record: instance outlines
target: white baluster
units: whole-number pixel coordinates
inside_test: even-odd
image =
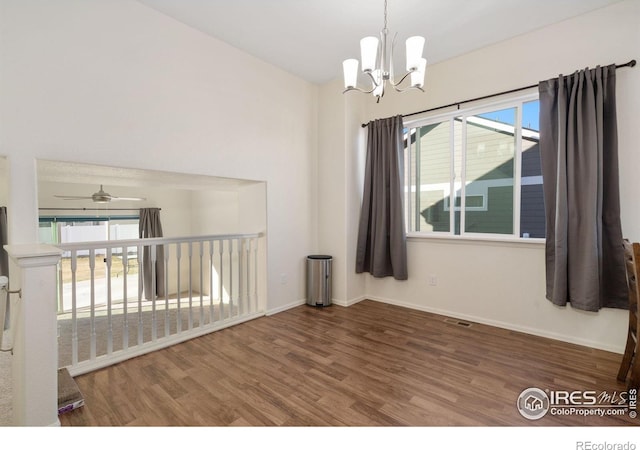
[[[151,263],[151,293],[147,293],[150,298],[152,310],[151,339],[154,343],[157,339],[157,325],[156,308],[157,286],[156,287],[157,279],[156,267],[157,259],[157,244],[150,245]]]
[[[244,240],[244,268],[243,266],[244,274],[243,290],[244,308],[245,314],[250,314],[250,291],[249,287],[250,277],[250,240],[246,237]]]
[[[170,246],[165,244],[164,249],[164,269],[165,291],[165,335],[167,338],[170,334],[170,318],[169,295],[169,262]]]
[[[190,331],[193,327],[193,295],[192,276],[191,278],[192,270],[192,258],[193,254],[192,247],[192,243],[188,241],[188,254],[189,260],[188,259],[189,276],[189,302],[188,327]]]
[[[112,256],[112,248],[107,248],[105,261],[106,265],[107,296],[107,323],[108,327],[107,342],[107,354],[111,354],[113,351],[113,337],[112,314],[112,293],[111,278]]]
[[[233,311],[234,300],[233,293],[234,295],[233,282],[233,251],[234,247],[232,239],[229,239],[229,298],[229,318],[233,317]]]
[[[258,238],[253,238],[254,248],[254,256],[253,287],[254,312],[257,312],[259,310],[258,301],[258,250],[259,242]]]
[[[199,325],[201,328],[204,324],[204,314],[203,291],[203,256],[204,254],[203,243],[201,240],[199,243],[199,284],[200,302],[199,321]]]
[[[128,247],[124,246],[122,249],[123,278],[123,329],[122,346],[123,350],[128,350],[129,332],[128,309],[127,279],[128,277]]]
[[[182,329],[181,300],[181,262],[180,264],[181,256],[181,245],[178,241],[176,244],[176,255],[177,267],[176,271],[177,277],[177,333],[181,333]]]
[[[246,312],[247,314],[251,313],[250,276],[251,252],[250,254],[251,246],[251,241],[248,237],[245,241],[245,250],[246,254],[245,261],[245,269],[246,277],[245,294],[244,294],[246,305]]]
[[[223,293],[224,295],[223,284],[224,280],[223,275],[223,265],[224,243],[223,239],[218,241],[219,251],[219,260],[218,283],[219,297],[220,317],[220,321],[224,320],[224,308]]]
[[[243,279],[243,272],[242,274],[244,263],[244,251],[242,239],[237,239],[238,247],[238,300],[238,314],[240,317],[243,313],[244,302],[243,297],[242,287]]]
[[[77,286],[76,282],[77,268],[77,251],[73,250],[71,252],[71,264],[72,286],[71,285],[72,292],[72,366],[76,366],[78,363],[78,344],[77,311]]]
[[[93,360],[96,358],[96,339],[95,316],[95,249],[91,248],[89,252],[90,278],[90,359]]]
[[[245,276],[244,293],[246,305],[246,310],[245,310],[247,314],[251,313],[251,293],[250,289],[251,271],[251,254],[250,252],[251,242],[249,238],[246,238],[245,241]]]
[[[138,270],[138,341],[138,345],[143,345],[143,329],[142,308],[143,286],[143,274],[144,270],[143,265],[143,248],[142,244],[137,246]]]
[[[213,278],[212,274],[214,263],[213,259],[214,249],[214,241],[210,239],[209,244],[209,261],[208,265],[209,283],[209,323],[213,324],[215,320],[214,316],[213,295]]]

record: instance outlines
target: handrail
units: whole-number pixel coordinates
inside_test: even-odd
[[[207,241],[215,241],[244,238],[258,238],[264,236],[265,232],[256,232],[258,233],[235,234],[206,235],[202,236],[172,237],[150,238],[146,238],[122,240],[96,241],[86,241],[82,242],[54,244],[58,248],[68,251],[75,250],[83,250],[89,248],[94,248],[98,249],[145,246],[178,243],[183,243]]]
[[[141,354],[265,315],[266,305],[265,279],[266,275],[265,232],[253,233],[75,242],[56,245],[58,249],[70,256],[70,265],[59,265],[59,362],[68,367],[73,376],[103,367]],[[120,277],[114,267],[128,267],[128,262],[137,257],[124,255],[135,250],[140,258],[143,248],[150,248],[149,258],[151,263],[165,261],[159,271],[151,270],[149,293],[139,266],[136,273]],[[165,292],[157,294],[159,273],[164,273],[161,283]],[[103,250],[107,251],[102,265],[102,255],[97,261],[92,257]],[[91,257],[86,261],[80,257],[80,253],[88,252]],[[70,275],[71,280],[63,281],[63,272]],[[162,247],[166,250],[160,256],[155,250]],[[122,261],[115,253],[123,249]],[[117,257],[117,262],[112,263],[112,257]]]

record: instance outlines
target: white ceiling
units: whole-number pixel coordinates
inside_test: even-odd
[[[378,35],[384,24],[384,0],[137,0],[142,3],[216,38],[311,82],[324,83],[342,75],[342,60],[352,57],[359,58],[359,40],[366,35]],[[425,56],[430,64],[457,56],[468,52],[620,1],[615,0],[388,0],[388,28],[391,34],[398,33],[397,55],[402,55],[404,39],[414,34],[426,36]]]
[[[39,160],[37,164],[38,178],[39,182],[84,184],[90,185],[92,190],[85,195],[89,195],[98,190],[100,184],[104,185],[105,192],[114,186],[123,186],[135,188],[146,187],[169,187],[173,189],[196,190],[235,190],[240,187],[256,183],[255,181],[181,173],[104,166],[78,163],[44,160]],[[71,195],[78,195],[77,193],[57,192],[52,192],[48,194]],[[129,194],[119,194],[127,196]]]

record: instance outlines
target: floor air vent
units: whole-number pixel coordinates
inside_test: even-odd
[[[456,319],[451,318],[447,318],[443,320],[447,323],[448,323],[464,327],[471,327],[472,324],[468,322],[463,321]]]

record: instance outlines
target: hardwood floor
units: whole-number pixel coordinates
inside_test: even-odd
[[[364,301],[348,308],[333,306],[322,309],[303,306],[275,315],[261,318],[78,377],[76,381],[86,401],[85,407],[60,416],[62,426],[544,426],[567,425],[596,426],[639,425],[640,420],[628,416],[608,417],[548,414],[539,420],[525,419],[515,406],[519,395],[526,388],[535,387],[545,390],[588,390],[611,393],[624,391],[624,386],[615,380],[621,355],[477,324],[466,327],[446,322],[444,317],[372,301]]]

